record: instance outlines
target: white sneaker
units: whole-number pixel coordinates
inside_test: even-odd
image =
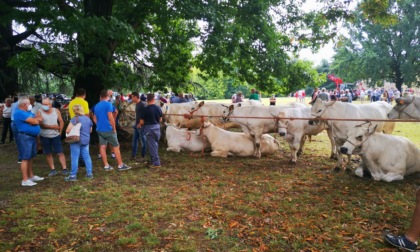
[[[28,179],[29,180],[30,180],[34,182],[41,181],[45,179],[42,177],[41,177],[34,175],[33,177]]]
[[[29,179],[25,181],[22,181],[22,186],[33,186],[37,184],[38,183],[33,182],[33,181]]]

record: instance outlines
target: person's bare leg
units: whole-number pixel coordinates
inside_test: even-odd
[[[118,165],[118,166],[122,166],[123,164],[120,151],[120,146],[116,146],[118,147],[113,147],[112,149],[116,157],[116,158]]]
[[[55,167],[54,166],[53,158],[52,154],[48,154],[47,153],[46,158],[48,165],[52,171]]]
[[[413,214],[411,224],[405,235],[407,238],[408,239],[413,242],[417,242],[420,236],[420,186],[416,191],[416,203]]]
[[[29,159],[31,160],[28,160],[27,170],[27,174],[28,178],[32,178],[34,176],[33,171],[33,159]]]
[[[66,159],[64,154],[63,153],[59,153],[58,155],[59,161],[63,169],[66,169],[67,168],[66,163]]]
[[[21,164],[22,180],[24,181],[28,180],[28,162],[30,161],[26,160],[22,160],[21,163]]]
[[[100,152],[102,160],[104,164],[104,166],[107,166],[105,167],[109,166],[109,164],[107,160],[106,151],[106,147],[108,146],[104,145],[100,145]]]

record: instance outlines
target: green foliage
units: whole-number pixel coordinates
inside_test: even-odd
[[[353,25],[350,26],[350,38],[343,39],[337,50],[332,67],[336,73],[345,78],[350,82],[362,79],[369,81],[372,86],[384,80],[396,83],[397,88],[401,90],[401,86],[404,82],[407,86],[419,85],[419,66],[420,44],[418,40],[418,31],[420,28],[420,20],[417,15],[420,11],[420,5],[418,1],[412,0],[404,0],[402,1],[389,1],[388,12],[397,18],[397,22],[392,22],[386,25],[377,23],[358,14]]]

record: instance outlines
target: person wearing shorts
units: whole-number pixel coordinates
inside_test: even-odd
[[[44,180],[44,178],[37,176],[33,174],[33,159],[36,155],[37,151],[37,137],[40,132],[40,127],[39,125],[42,120],[42,118],[34,116],[28,109],[30,104],[29,99],[25,98],[21,98],[18,102],[18,107],[14,115],[14,120],[16,124],[19,133],[17,139],[17,143],[20,154],[22,159],[21,163],[22,181],[22,186],[33,186],[37,184],[36,182]]]
[[[63,170],[62,175],[68,175],[69,171],[67,170],[66,161],[61,141],[61,134],[64,126],[64,122],[58,109],[52,107],[52,101],[48,98],[42,99],[41,109],[39,109],[37,115],[42,117],[40,137],[41,144],[48,164],[50,168],[50,172],[47,176],[53,176],[57,174],[54,164],[53,157],[53,153],[58,155],[59,161],[61,165]]]
[[[132,168],[124,164],[121,157],[120,148],[117,137],[116,125],[115,120],[113,114],[113,109],[112,104],[108,102],[108,94],[107,90],[102,90],[100,94],[100,102],[95,105],[94,111],[93,120],[96,125],[96,130],[99,137],[100,151],[101,157],[104,165],[104,169],[108,171],[114,169],[109,165],[106,154],[106,147],[108,143],[110,143],[118,163],[118,171],[122,171],[127,170]]]

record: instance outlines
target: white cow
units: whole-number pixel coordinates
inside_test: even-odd
[[[209,121],[214,125],[221,128],[226,129],[232,128],[239,127],[239,124],[229,121],[225,121],[222,119],[223,113],[232,104],[234,107],[249,106],[264,106],[260,101],[250,100],[238,103],[230,104],[213,102],[204,102],[204,101],[194,104],[191,113],[195,117],[205,116],[205,120]]]
[[[297,155],[301,154],[306,140],[306,136],[316,135],[326,130],[331,143],[331,158],[335,158],[335,143],[332,134],[331,130],[327,127],[326,123],[322,122],[316,124],[310,125],[307,120],[292,120],[287,118],[311,118],[311,107],[306,107],[304,108],[287,108],[278,114],[278,129],[279,135],[283,137],[288,143],[291,150],[291,162],[296,164],[297,160]]]
[[[236,107],[232,105],[222,113],[224,114],[226,120],[232,121],[239,124],[243,132],[254,137],[254,156],[261,157],[260,146],[261,141],[263,133],[273,132],[277,132],[276,121],[276,117],[283,109],[291,107],[306,107],[306,105],[299,103],[292,103],[288,104],[275,106],[252,106]],[[263,117],[267,119],[259,119],[254,117]],[[235,118],[235,116],[240,117],[244,118]]]
[[[404,98],[400,98],[396,99],[396,104],[388,115],[388,118],[393,119],[420,119],[420,97],[412,96],[413,97]]]
[[[197,135],[203,135],[207,138],[211,145],[212,151],[210,156],[227,157],[228,155],[241,156],[252,156],[254,152],[254,148],[253,139],[251,136],[244,133],[226,131],[226,130],[219,128],[215,126],[209,122],[204,122],[203,127],[199,130],[197,130]],[[262,137],[261,146],[261,154],[273,154],[279,149],[279,145],[278,141],[268,134],[264,134]]]
[[[168,146],[167,151],[180,152],[181,150],[185,150],[195,152],[201,151],[210,148],[210,145],[206,139],[202,137],[197,135],[195,131],[189,131],[185,128],[181,129],[176,128],[175,126],[170,124],[166,124],[166,137]]]
[[[311,109],[311,114],[316,118],[358,119],[366,119],[367,122],[370,119],[382,119],[387,120],[387,114],[391,111],[392,107],[390,104],[382,101],[365,104],[357,104],[335,101],[325,102],[320,99],[316,99]],[[336,121],[328,120],[326,122],[329,128],[331,128],[336,146],[338,156],[338,160],[334,171],[340,171],[342,163],[342,155],[339,150],[347,138],[347,134],[349,130],[357,125],[363,124],[365,122],[357,121]],[[375,129],[379,132],[382,132],[388,134],[392,133],[395,126],[395,122],[376,122],[376,121],[371,124],[379,126]],[[348,157],[347,169],[351,169],[350,155],[347,155]]]
[[[177,127],[192,129],[198,129],[201,125],[201,118],[195,118],[190,116],[192,111],[194,110],[194,105],[198,104],[198,102],[194,101],[191,102],[183,103],[174,103],[170,104],[168,103],[164,103],[161,108],[162,108],[163,116],[165,122],[171,124],[175,125]]]
[[[356,154],[362,156],[362,163],[360,167],[356,169],[355,174],[358,176],[363,177],[365,171],[367,170],[371,175],[373,179],[377,181],[382,180],[388,182],[396,180],[402,180],[405,175],[409,175],[420,171],[420,149],[417,148],[416,145],[409,140],[403,137],[383,134],[375,132],[378,125],[365,127],[361,126],[352,128],[348,133],[348,139],[340,149],[341,152],[345,154]]]

